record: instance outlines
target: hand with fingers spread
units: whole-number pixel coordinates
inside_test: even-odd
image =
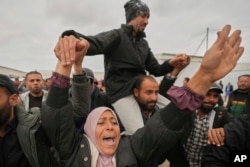
[[[234,31],[229,37],[229,34],[231,29],[231,25],[226,25],[222,30],[217,33],[218,34],[218,38],[217,39],[210,49],[205,53],[203,60],[200,67],[204,73],[210,77],[211,77],[211,81],[213,82],[223,77],[235,67],[237,63],[237,61],[241,56],[243,54],[244,48],[240,47],[241,41],[241,36],[240,38],[241,31],[239,30]]]
[[[225,139],[224,129],[222,128],[217,128],[215,129],[210,129],[208,132],[208,144],[211,144],[219,146],[224,145],[224,137]]]
[[[216,41],[214,43],[206,52],[204,56],[199,69],[188,83],[187,85],[194,91],[199,93],[205,95],[208,89],[212,83],[223,77],[231,71],[236,65],[238,60],[242,55],[244,51],[244,48],[240,46],[241,42],[241,35],[240,37],[241,32],[240,30],[236,30],[230,35],[231,26],[229,25],[225,25],[222,29],[222,30],[217,33],[218,37]]]

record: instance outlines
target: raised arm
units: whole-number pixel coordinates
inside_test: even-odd
[[[81,136],[77,135],[77,131],[73,120],[73,115],[74,109],[71,102],[69,102],[68,89],[69,89],[71,68],[74,66],[75,73],[81,75],[82,71],[82,63],[84,55],[89,45],[85,45],[83,41],[78,40],[74,58],[65,65],[62,61],[58,60],[56,66],[55,71],[51,79],[52,83],[50,91],[47,100],[43,105],[41,109],[42,111],[41,113],[42,125],[51,143],[58,151],[62,162],[67,160],[73,152],[74,147],[72,144],[80,140]],[[56,56],[66,57],[69,55],[60,53],[60,43],[65,41],[60,38],[56,46],[54,51]],[[90,91],[86,91],[85,98],[81,98],[83,102],[90,99]],[[87,78],[85,85],[88,89],[88,82]],[[84,95],[84,93],[79,87],[79,89]]]
[[[239,30],[234,31],[230,36],[229,33],[230,35],[231,26],[229,25],[225,25],[222,30],[217,33],[217,39],[214,43],[205,54],[202,61],[199,69],[198,70],[190,80],[187,84],[189,88],[198,93],[201,94],[205,95],[209,88],[212,83],[222,78],[230,72],[236,65],[238,60],[244,52],[244,48],[240,46],[241,42],[241,36],[240,38],[241,31]]]
[[[173,85],[177,78],[177,77],[181,71],[189,65],[190,61],[190,57],[184,54],[178,54],[173,58],[171,59],[176,59],[176,61],[172,60],[173,65],[174,67],[172,71],[165,75],[160,83],[159,88],[159,93],[163,96],[167,98],[168,98],[167,93],[167,92],[172,85]]]
[[[199,95],[204,96],[208,90],[211,84],[216,81],[223,77],[231,71],[236,65],[238,60],[242,55],[244,51],[244,48],[240,46],[241,42],[241,36],[240,38],[241,30],[236,30],[230,35],[231,25],[225,25],[222,30],[217,33],[218,36],[216,41],[214,43],[205,54],[198,70],[197,71],[187,84],[188,85],[183,87],[184,90],[189,90]],[[200,106],[199,100],[193,99],[194,101],[193,103],[189,103],[190,99],[185,98],[187,97],[185,91],[174,86],[167,92],[172,102],[173,102],[182,109],[187,109],[193,111]]]
[[[171,103],[161,110],[161,112],[155,114],[147,123],[144,127],[135,132],[135,133],[131,138],[132,144],[138,158],[142,160],[158,153],[163,153],[171,150],[180,139],[183,133],[188,126],[190,126],[191,118],[189,111],[193,111],[198,108],[201,104],[204,96],[213,82],[223,77],[233,69],[244,50],[243,47],[240,47],[241,39],[239,30],[234,31],[229,37],[230,29],[231,29],[230,25],[226,25],[218,34],[218,38],[209,50],[205,54],[202,62],[198,70],[188,83],[187,86],[181,87],[175,87],[170,94],[176,102]],[[180,111],[180,105],[183,105]],[[189,103],[193,103],[191,107]]]

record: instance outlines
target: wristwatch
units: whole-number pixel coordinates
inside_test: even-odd
[[[169,73],[167,73],[166,76],[167,79],[173,80],[177,78],[177,77],[172,75]]]

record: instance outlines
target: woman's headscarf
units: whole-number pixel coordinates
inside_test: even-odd
[[[112,157],[114,156],[105,155],[99,148],[96,143],[95,131],[96,129],[97,123],[100,117],[103,113],[104,112],[108,110],[111,111],[118,123],[118,120],[116,116],[116,115],[113,110],[107,107],[98,107],[91,111],[87,118],[84,126],[84,130],[86,134],[89,138],[91,141],[96,147],[99,152],[99,156],[97,160],[97,167],[112,167],[114,166],[112,162]]]

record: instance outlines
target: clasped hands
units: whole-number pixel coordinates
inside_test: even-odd
[[[63,66],[74,65],[72,64],[78,65],[82,65],[83,59],[89,47],[89,44],[87,40],[83,39],[84,38],[79,39],[72,35],[69,36],[59,37],[59,39],[54,49],[54,52],[56,56],[61,62]]]

